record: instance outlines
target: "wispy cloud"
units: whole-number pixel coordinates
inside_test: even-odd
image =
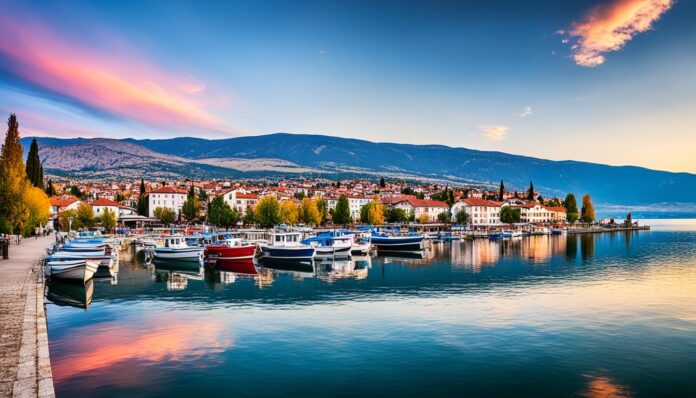
[[[573,23],[570,30],[557,32],[570,37],[572,43],[573,58],[577,65],[588,67],[595,67],[605,62],[605,53],[620,50],[637,34],[650,30],[655,22],[674,4],[674,0],[614,0],[609,3],[597,6],[584,16],[582,21]]]
[[[527,106],[518,116],[522,118],[532,115],[533,111],[531,106]]]
[[[164,71],[128,49],[107,47],[101,50],[85,47],[82,43],[69,40],[42,22],[23,18],[21,23],[6,17],[0,17],[0,71],[10,83],[30,90],[38,95],[69,104],[105,117],[134,122],[151,127],[211,131],[222,132],[224,128],[217,118],[204,109],[206,89],[204,85],[192,78],[179,76]]]
[[[498,141],[502,140],[506,137],[508,130],[509,132],[509,127],[502,125],[481,125],[480,128],[482,131],[484,136],[493,141]]]

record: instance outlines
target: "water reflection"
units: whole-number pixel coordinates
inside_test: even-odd
[[[46,287],[47,291],[46,295],[49,300],[58,305],[65,306],[70,306],[79,308],[88,309],[91,303],[94,290],[94,281],[91,279],[84,283],[71,283],[57,279],[53,279]]]
[[[619,384],[607,377],[603,376],[593,376],[587,375],[585,376],[588,380],[586,388],[580,395],[588,398],[628,398],[632,396],[625,387]]]

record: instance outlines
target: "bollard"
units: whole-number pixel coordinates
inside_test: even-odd
[[[0,249],[2,252],[2,258],[4,259],[8,259],[9,257],[9,240],[7,239],[4,239],[0,240]]]

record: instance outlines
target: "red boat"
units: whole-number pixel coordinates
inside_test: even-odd
[[[236,240],[229,240],[222,244],[206,246],[204,253],[206,260],[210,263],[214,263],[231,261],[250,260],[254,258],[257,246],[254,244],[242,243],[241,241],[234,239]]]

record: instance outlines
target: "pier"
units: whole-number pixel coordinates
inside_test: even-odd
[[[11,245],[9,260],[0,260],[0,397],[55,397],[49,352],[46,318],[44,308],[44,285],[43,274],[39,261],[45,249],[55,238],[49,237],[23,239],[20,245]]]

